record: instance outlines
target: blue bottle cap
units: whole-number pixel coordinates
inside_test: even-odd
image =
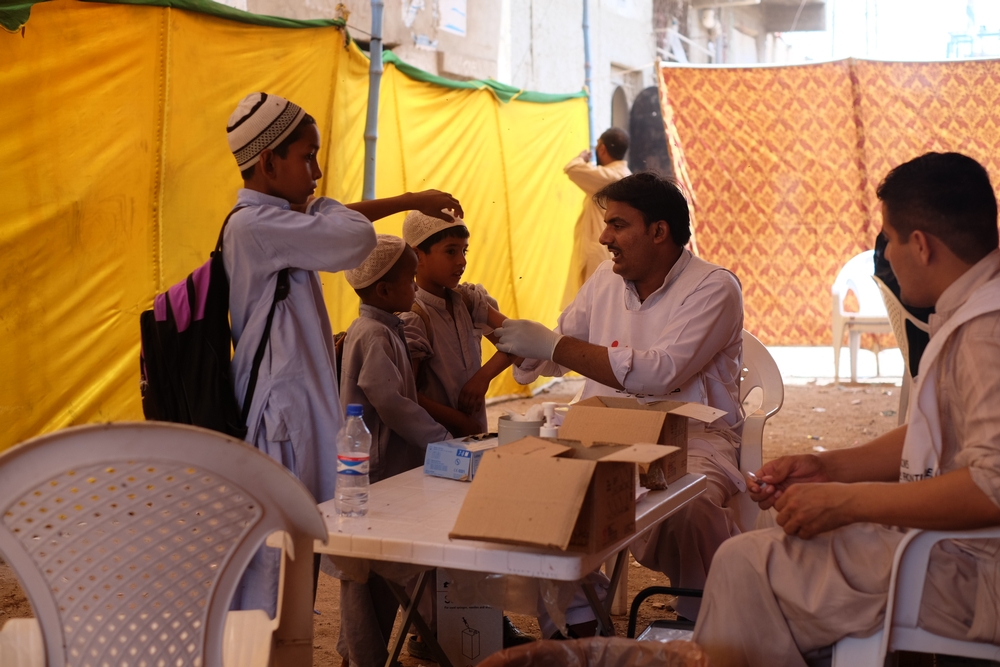
[[[359,417],[363,416],[363,406],[360,404],[349,404],[347,407],[346,413],[348,417],[355,416]]]

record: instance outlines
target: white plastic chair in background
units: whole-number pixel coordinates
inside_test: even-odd
[[[889,319],[892,330],[903,358],[904,372],[901,387],[898,415],[898,425],[905,423],[912,380],[909,368],[909,354],[905,323],[908,321],[921,331],[929,332],[929,325],[921,321],[908,312],[892,291],[891,291],[879,277],[873,276],[873,280],[880,291]]]
[[[748,411],[744,422],[740,454],[740,469],[741,473],[756,472],[762,465],[762,447],[764,427],[768,419],[778,412],[783,404],[784,393],[783,382],[777,364],[764,345],[750,333],[743,330],[743,370],[741,374],[740,401],[746,403],[752,392],[759,390],[749,401],[756,406],[755,396],[759,394],[759,404],[752,412]],[[736,521],[743,531],[752,530],[760,507],[745,493],[740,493],[733,497],[732,505],[736,512]]]
[[[984,643],[956,640],[940,636],[917,627],[917,623],[931,549],[937,542],[948,539],[1000,539],[1000,527],[976,530],[943,532],[935,531],[910,530],[896,549],[892,571],[883,629],[868,638],[844,638],[834,646],[833,667],[883,667],[888,652],[905,651],[967,657],[996,661],[1000,660],[1000,646]]]
[[[0,628],[0,665],[168,665],[172,666],[311,665],[313,539],[327,541],[326,528],[312,496],[286,469],[248,445],[212,431],[174,424],[149,422],[76,427],[31,440],[0,454],[0,553],[19,577],[37,619],[14,619]],[[275,620],[262,611],[228,612],[229,603],[247,565],[268,534],[284,530],[285,555]]]
[[[851,382],[857,382],[857,358],[862,333],[884,334],[892,332],[888,314],[877,287],[871,279],[874,273],[874,251],[868,250],[857,255],[847,262],[840,270],[832,287],[832,326],[835,369],[835,381],[839,383],[839,364],[844,332],[848,332],[850,351]],[[849,292],[853,292],[858,302],[859,309],[857,313],[845,311],[843,302]],[[881,375],[878,363],[878,347],[876,347],[876,374]]]

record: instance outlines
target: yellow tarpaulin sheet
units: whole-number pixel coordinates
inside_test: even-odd
[[[667,66],[660,69],[661,94],[668,99],[694,190],[698,246],[703,257],[733,270],[742,279],[747,328],[769,345],[829,345],[831,340],[831,286],[841,266],[854,255],[872,247],[881,225],[875,189],[891,168],[929,151],[959,151],[979,160],[990,173],[996,188],[1000,183],[1000,60],[904,63],[851,60],[798,66],[733,68]]]
[[[5,165],[0,206],[0,409],[0,450],[36,434],[79,423],[142,418],[138,389],[139,313],[161,292],[206,260],[241,181],[224,135],[227,117],[243,95],[259,89],[293,99],[316,117],[324,139],[320,193],[345,201],[360,200],[368,59],[336,27],[297,29],[254,26],[172,8],[57,1],[35,5],[23,32],[0,32],[0,86],[6,98],[0,106],[0,161]],[[377,194],[382,197],[432,187],[453,192],[462,200],[472,235],[466,279],[484,284],[508,315],[554,323],[568,267],[573,225],[583,197],[560,170],[588,142],[585,98],[546,104],[520,101],[500,102],[492,91],[453,89],[417,81],[386,65],[380,105]],[[357,314],[357,298],[339,275],[323,275],[334,330],[344,330]],[[520,389],[507,374],[493,383],[491,395],[514,393]],[[400,233],[402,215],[378,222],[379,232]]]

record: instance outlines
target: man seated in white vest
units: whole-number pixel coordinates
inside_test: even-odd
[[[508,320],[497,331],[499,349],[527,359],[514,369],[514,378],[525,385],[541,376],[560,376],[572,369],[587,378],[582,396],[632,396],[645,403],[667,400],[699,402],[725,411],[726,415],[708,425],[692,420],[689,426],[689,471],[707,476],[707,491],[631,547],[640,563],[667,574],[673,586],[703,588],[714,552],[724,540],[739,532],[727,502],[746,487],[737,463],[744,416],[739,397],[739,378],[742,361],[743,302],[740,283],[731,272],[693,256],[684,246],[691,239],[688,204],[675,182],[645,171],[605,186],[594,198],[604,210],[605,227],[599,239],[613,257],[600,265],[559,318],[555,331],[531,320]],[[694,620],[699,600],[687,599],[677,611]],[[587,618],[567,616],[571,627]]]
[[[862,446],[814,455],[787,456],[768,463],[756,474],[767,486],[749,483],[751,495],[764,508],[776,508],[779,527],[746,533],[722,545],[713,563],[693,639],[706,649],[714,667],[815,664],[829,657],[829,646],[842,638],[872,636],[883,623],[894,552],[907,528],[954,530],[1000,525],[1000,257],[995,194],[985,169],[973,159],[956,153],[928,153],[892,170],[876,191],[882,206],[882,228],[889,240],[885,252],[899,283],[904,304],[937,309],[930,317],[931,339],[921,359],[917,384],[911,395],[908,423]],[[942,542],[932,551],[919,616],[920,627],[951,638],[997,643],[1000,637],[997,591],[1000,580],[1000,544],[992,540]]]

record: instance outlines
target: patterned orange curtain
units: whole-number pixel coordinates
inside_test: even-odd
[[[994,177],[1000,176],[1000,60],[935,63],[898,63],[847,60],[828,63],[783,67],[710,68],[666,66],[658,70],[662,100],[668,91],[673,122],[697,204],[699,249],[703,258],[732,269],[743,282],[747,328],[769,345],[830,345],[831,286],[838,270],[851,256],[873,247],[880,225],[875,187],[892,167],[928,151],[960,151],[982,162]]]

